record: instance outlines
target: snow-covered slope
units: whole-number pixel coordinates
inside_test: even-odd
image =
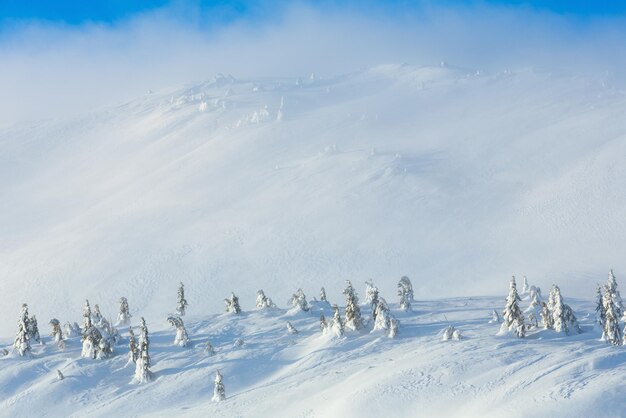
[[[260,287],[281,304],[300,286],[310,295],[325,285],[331,299],[339,302],[346,278],[358,284],[371,277],[389,300],[401,275],[411,276],[418,299],[505,294],[509,275],[519,271],[546,290],[556,281],[566,295],[591,300],[610,266],[624,272],[626,188],[626,94],[599,80],[531,70],[488,74],[455,68],[387,65],[332,78],[238,80],[226,75],[191,87],[153,92],[126,104],[90,112],[75,119],[32,123],[0,130],[0,341],[9,343],[22,302],[27,302],[44,329],[49,318],[79,321],[85,297],[113,314],[120,296],[128,297],[134,317],[144,316],[155,333],[155,362],[160,381],[145,387],[131,387],[122,357],[98,364],[77,358],[77,343],[71,341],[65,354],[46,346],[34,360],[2,359],[1,391],[4,411],[17,412],[26,393],[35,396],[32,408],[59,400],[55,413],[70,413],[61,406],[75,405],[78,415],[109,412],[136,414],[149,404],[150,412],[229,415],[262,416],[284,407],[285,416],[334,416],[350,407],[372,414],[397,401],[424,412],[456,407],[451,399],[462,403],[470,415],[481,415],[486,401],[503,408],[525,400],[508,400],[523,389],[542,397],[543,412],[576,392],[573,410],[584,415],[598,398],[599,379],[617,379],[621,354],[599,345],[591,331],[562,345],[540,335],[526,341],[501,341],[483,324],[486,316],[502,299],[447,299],[421,306],[421,315],[401,319],[407,327],[398,343],[363,334],[342,342],[321,341],[312,333],[317,323],[300,317],[296,326],[307,331],[290,346],[280,314],[248,314],[234,322],[214,315],[223,310],[222,299],[235,290],[248,312]],[[162,322],[174,309],[178,281],[186,284],[193,338],[213,335],[225,350],[218,364],[198,354],[180,354],[166,344],[170,337]],[[439,344],[436,334],[442,326],[439,314],[448,308],[471,316],[462,323],[471,338],[456,344]],[[208,406],[204,400],[216,365],[224,370],[226,385],[238,398],[225,406]],[[226,351],[237,332],[251,341],[245,352]],[[54,383],[49,371],[62,367],[74,378]],[[349,395],[334,397],[333,393],[348,383]],[[462,346],[469,350],[468,357],[455,358]],[[453,356],[442,369],[437,363],[447,355]],[[414,408],[398,412],[413,417]],[[375,392],[386,396],[366,401]],[[277,404],[289,394],[288,406]]]
[[[599,342],[599,332],[593,328],[593,303],[574,301],[573,306],[581,318],[583,334],[566,336],[550,330],[533,331],[523,340],[510,336],[496,337],[499,325],[488,323],[491,307],[502,307],[503,299],[482,297],[449,299],[414,303],[415,312],[401,313],[395,303],[392,307],[402,324],[399,336],[393,340],[377,332],[348,333],[342,340],[322,335],[319,330],[317,312],[293,315],[283,310],[245,312],[241,315],[221,314],[186,319],[192,343],[189,348],[173,346],[174,330],[167,327],[163,317],[150,322],[153,371],[157,380],[143,385],[130,384],[135,367],[126,364],[126,339],[117,349],[119,355],[109,360],[81,359],[79,338],[69,339],[62,352],[47,338],[47,346],[34,346],[34,358],[28,359],[13,356],[0,358],[0,416],[32,417],[44,412],[49,416],[162,416],[261,417],[375,417],[383,415],[397,417],[433,416],[474,417],[622,416],[626,403],[623,398],[626,351]],[[214,374],[219,369],[223,375],[227,400],[217,404],[211,401]],[[464,337],[459,341],[442,341],[441,332],[449,321],[460,329]],[[218,352],[213,356],[207,355],[203,349],[209,339]],[[299,331],[298,335],[288,334],[286,322],[291,321]],[[236,338],[244,339],[244,346],[234,347]],[[65,380],[57,380],[57,368],[64,374]],[[369,317],[369,308],[363,307],[363,312]]]
[[[0,132],[0,318],[14,317],[23,301],[42,317],[78,313],[85,297],[100,302],[104,310],[112,310],[122,294],[145,316],[159,316],[172,304],[179,279],[185,282],[194,314],[221,311],[221,299],[234,289],[245,300],[252,300],[260,283],[281,302],[300,286],[309,291],[325,285],[330,292],[339,293],[345,280],[376,279],[383,293],[393,292],[397,278],[406,273],[413,279],[417,295],[432,297],[494,294],[513,272],[523,272],[545,288],[556,280],[570,296],[586,297],[610,267],[623,271],[626,197],[626,166],[621,163],[626,150],[626,96],[597,80],[529,71],[483,74],[452,68],[403,66],[378,67],[330,79],[267,79],[238,81],[229,76],[180,90],[153,93],[126,104],[93,112],[73,120],[33,123]],[[13,332],[13,320],[0,322],[1,334]]]

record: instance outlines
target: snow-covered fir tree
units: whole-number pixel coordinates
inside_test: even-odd
[[[530,293],[530,287],[526,276],[523,276],[523,283],[522,290],[522,294],[526,295]]]
[[[62,372],[60,371],[62,370],[57,369],[57,379],[59,380],[63,380],[64,378],[64,376]]]
[[[323,286],[320,290],[320,295],[319,293],[320,298],[320,301],[327,302],[327,298],[325,289]]]
[[[85,332],[85,330],[89,329],[92,325],[92,319],[91,308],[88,300],[85,300],[85,304],[83,310],[83,335]]]
[[[225,305],[226,303],[226,312],[230,312],[235,314],[239,314],[241,311],[238,298],[234,293],[231,293],[231,297],[226,299],[224,299]]]
[[[499,314],[498,313],[494,308],[492,311],[492,319],[488,322],[491,323],[496,323],[500,324],[501,323],[501,319]]]
[[[526,310],[526,312],[539,312],[541,309],[541,298],[540,294],[535,287],[531,287],[529,293],[530,297],[530,301],[529,306]]]
[[[596,309],[595,307],[596,315],[596,323],[603,332],[604,332],[605,313],[604,306],[603,302],[602,289],[600,285],[597,286],[596,301]],[[602,340],[604,340],[604,333],[602,336]]]
[[[322,309],[320,309],[320,330],[323,334],[327,332],[328,326],[324,313]]]
[[[403,276],[400,280],[398,284],[398,295],[400,298],[400,309],[407,311],[411,311],[412,309],[411,303],[414,301],[413,296],[413,292],[412,285],[410,280],[407,276]]]
[[[345,326],[353,330],[358,330],[362,328],[363,324],[360,310],[359,305],[358,297],[350,281],[348,279],[347,285],[343,292],[346,298],[345,317]]]
[[[565,318],[564,306],[562,296],[560,292],[560,288],[558,286],[554,286],[553,289],[554,293],[553,300],[553,308],[552,312],[554,327],[555,332],[565,332],[566,335],[569,334],[568,324]]]
[[[184,316],[185,314],[188,303],[185,297],[184,285],[181,281],[180,284],[177,295],[178,297],[176,311],[180,316]]]
[[[23,304],[21,308],[16,335],[13,346],[16,353],[20,356],[29,356],[31,352],[29,325],[30,319],[28,315],[28,308],[27,304]]]
[[[89,326],[84,329],[83,331],[81,356],[85,358],[90,358],[95,359],[99,357],[101,346],[100,348],[100,343],[102,339],[102,335],[96,326],[91,323],[91,319],[89,319]]]
[[[552,312],[550,311],[546,302],[542,302],[541,305],[542,305],[540,313],[541,318],[544,329],[552,329],[554,328],[554,324]]]
[[[226,399],[225,388],[223,382],[223,378],[219,370],[217,370],[214,382],[214,393],[211,401],[218,402],[222,401]]]
[[[143,383],[151,381],[153,375],[150,369],[151,365],[149,351],[149,335],[145,320],[142,316],[140,322],[139,351],[136,363],[135,373],[133,381],[136,383]]]
[[[132,316],[129,311],[129,306],[128,301],[126,297],[121,297],[119,301],[119,310],[117,318],[116,326],[126,326],[130,325],[130,319]]]
[[[101,321],[103,317],[100,311],[99,305],[97,304],[95,304],[93,309],[92,312],[92,322],[97,326],[99,326]]]
[[[397,334],[398,328],[398,322],[393,316],[390,311],[387,303],[385,299],[379,296],[378,302],[376,308],[376,312],[373,330],[382,330],[386,331],[389,336],[393,338]]]
[[[335,304],[334,306],[333,304],[333,311],[334,311],[332,320],[330,328],[335,334],[336,336],[341,337],[343,336],[345,331],[344,328],[344,323],[340,315],[339,307]]]
[[[365,282],[366,284],[366,291],[365,304],[369,304],[372,314],[372,318],[375,322],[376,316],[376,308],[379,301],[379,291],[377,287],[376,287],[371,280]]]
[[[82,333],[80,326],[76,322],[72,323],[68,322],[64,325],[64,335],[65,339],[67,339],[80,336]]]
[[[287,329],[289,334],[294,334],[294,335],[298,334],[298,330],[292,325],[290,321],[287,321]]]
[[[128,360],[129,364],[131,361],[135,364],[137,360],[139,355],[139,349],[137,343],[137,342],[133,329],[129,327],[129,345]]]
[[[617,312],[617,308],[608,285],[607,284],[603,297],[603,302],[605,311],[604,332],[605,340],[612,345],[620,345],[622,342],[622,335],[619,326],[619,318]]]
[[[54,318],[49,321],[49,323],[52,327],[52,331],[51,335],[53,339],[56,343],[60,342],[63,338],[63,332],[61,328],[59,320],[55,318]]]
[[[521,299],[518,294],[514,275],[510,281],[509,294],[506,300],[505,308],[502,315],[503,316],[502,331],[513,331],[519,338],[523,338],[525,334],[524,318],[518,304]]]
[[[303,290],[300,287],[293,296],[289,299],[288,304],[292,306],[292,310],[309,311],[310,308]]]
[[[264,290],[261,290],[257,291],[256,301],[256,305],[257,309],[275,308],[276,306],[273,302],[271,298],[267,297],[263,291]]]
[[[28,331],[32,341],[42,344],[38,327],[38,323],[35,315],[34,315],[30,317],[28,325]]]
[[[189,341],[188,335],[186,330],[184,326],[183,320],[179,317],[175,316],[170,316],[166,319],[170,324],[176,328],[176,334],[174,344],[182,347],[186,347],[188,345]]]
[[[616,278],[612,269],[609,271],[607,283],[607,288],[612,299],[618,317],[621,317],[623,313],[623,302],[620,293],[617,289],[617,285]]]

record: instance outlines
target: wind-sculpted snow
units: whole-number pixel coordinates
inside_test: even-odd
[[[593,303],[573,301],[584,333],[567,336],[548,330],[531,330],[524,340],[511,335],[497,336],[500,324],[489,322],[491,310],[502,306],[503,298],[476,297],[414,302],[414,312],[403,312],[396,303],[390,306],[401,322],[400,334],[392,340],[379,331],[370,332],[371,324],[357,332],[347,330],[344,339],[319,332],[318,310],[290,315],[286,309],[249,310],[241,313],[185,317],[191,343],[185,348],[174,344],[175,332],[162,317],[149,322],[153,381],[142,385],[131,384],[135,365],[127,365],[127,328],[120,329],[124,338],[116,347],[116,357],[102,360],[80,358],[80,342],[78,337],[68,340],[64,350],[59,350],[50,337],[44,337],[46,346],[33,345],[33,358],[21,358],[12,354],[0,359],[0,416],[37,416],[42,410],[51,416],[208,416],[233,417],[375,417],[384,414],[396,417],[431,416],[442,414],[453,417],[494,416],[530,417],[559,416],[584,417],[597,416],[598,405],[602,405],[602,416],[621,416],[625,405],[621,395],[626,386],[622,377],[626,371],[626,352],[600,341],[600,333],[594,326]],[[219,403],[212,402],[214,376],[218,369],[223,376],[227,399]],[[463,333],[460,340],[442,341],[442,331],[451,323]],[[361,305],[365,320],[371,320],[370,307]],[[217,353],[211,356],[204,351],[209,340]],[[289,333],[286,325],[289,320],[298,330],[298,334]],[[324,305],[327,318],[332,315],[329,305],[315,304],[316,308]],[[56,369],[63,371],[64,379],[58,380]],[[243,345],[234,344],[237,339],[243,339]]]

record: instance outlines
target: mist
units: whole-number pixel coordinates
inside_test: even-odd
[[[490,6],[482,4],[469,6],[403,6],[398,4],[388,7],[367,3],[366,7],[300,3],[295,5],[262,8],[254,13],[220,20],[207,11],[176,4],[108,24],[90,23],[71,25],[37,21],[17,21],[4,24],[0,32],[0,126],[8,126],[28,120],[68,117],[88,110],[129,100],[146,92],[206,80],[218,73],[228,73],[240,78],[271,76],[306,76],[313,72],[322,77],[345,73],[385,63],[408,63],[418,65],[437,65],[442,61],[456,66],[485,71],[532,68],[539,71],[562,71],[593,78],[600,83],[621,86],[626,54],[624,18],[590,17],[584,18],[519,7]]]

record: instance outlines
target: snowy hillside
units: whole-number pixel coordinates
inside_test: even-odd
[[[412,416],[445,412],[452,416],[551,416],[566,406],[573,416],[591,416],[602,392],[614,386],[606,416],[619,416],[624,404],[620,399],[624,351],[606,346],[592,328],[596,283],[604,281],[609,267],[624,273],[626,186],[626,95],[605,80],[531,70],[491,73],[448,67],[386,65],[332,78],[303,77],[242,80],[223,75],[201,84],[151,92],[128,103],[93,111],[72,119],[19,124],[0,133],[0,344],[10,346],[22,302],[39,318],[42,333],[48,334],[47,320],[80,321],[84,299],[99,304],[106,316],[115,314],[119,297],[127,297],[135,320],[144,315],[152,334],[155,381],[144,386],[129,385],[133,373],[123,354],[102,362],[80,358],[80,340],[70,340],[60,353],[53,344],[34,347],[35,358],[0,357],[0,416],[30,416],[44,408],[52,415],[107,415],[294,416]],[[347,279],[359,288],[372,277],[385,298],[396,303],[396,282],[404,274],[411,276],[418,302],[415,313],[404,313],[391,304],[403,327],[397,340],[365,332],[337,340],[319,336],[317,313],[288,319],[286,311],[252,312],[257,289],[263,288],[281,308],[298,287],[313,296],[324,285],[332,303],[345,304],[341,292]],[[487,323],[492,309],[502,310],[509,276],[520,271],[545,290],[557,282],[578,314],[585,333],[567,337],[539,330],[523,340],[495,336],[498,327]],[[214,342],[219,354],[208,358],[200,346],[184,349],[171,346],[174,333],[164,319],[174,311],[179,280],[185,283],[189,305],[186,323],[193,343]],[[215,369],[221,369],[229,397],[223,405],[210,403]],[[460,341],[440,342],[445,315],[468,337]],[[237,292],[245,314],[234,318],[221,312],[231,291]],[[286,333],[287,319],[301,332],[295,337]],[[241,335],[245,346],[233,349],[233,341]],[[67,377],[57,382],[55,370],[60,368]]]
[[[243,300],[252,300],[260,283],[281,302],[299,287],[312,292],[321,285],[338,295],[345,280],[375,279],[384,294],[394,291],[397,278],[408,273],[420,298],[494,294],[513,272],[523,272],[545,288],[558,281],[570,296],[587,297],[611,267],[623,272],[626,198],[620,191],[625,187],[626,95],[594,80],[529,71],[484,74],[451,68],[399,66],[384,66],[330,79],[284,79],[236,80],[228,76],[184,89],[151,93],[130,103],[90,113],[75,119],[22,125],[0,132],[0,253],[0,317],[15,317],[23,300],[42,317],[78,313],[85,297],[99,302],[105,311],[112,311],[121,294],[127,296],[135,309],[147,316],[162,316],[164,307],[171,306],[179,279],[185,281],[194,315],[221,311],[221,299],[236,290]],[[1,335],[13,333],[14,321],[1,321]]]

